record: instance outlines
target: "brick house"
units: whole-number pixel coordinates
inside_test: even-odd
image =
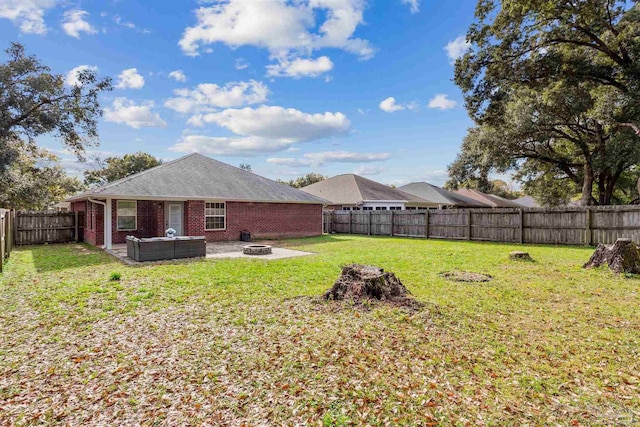
[[[322,235],[322,210],[325,200],[301,191],[199,154],[194,153],[145,171],[68,198],[72,210],[83,214],[84,220],[84,242],[110,249],[113,244],[124,243],[127,235],[139,237],[151,237],[164,236],[166,229],[173,228],[178,235],[193,236],[205,236],[207,241],[238,240],[242,231],[250,231],[254,238],[266,238],[273,239]]]

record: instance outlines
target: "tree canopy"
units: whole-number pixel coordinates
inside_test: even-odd
[[[66,148],[79,156],[83,154],[85,147],[97,144],[97,121],[102,113],[98,100],[98,93],[111,89],[111,80],[107,78],[99,79],[93,70],[85,70],[78,73],[76,85],[67,86],[62,75],[53,73],[34,56],[28,56],[22,44],[12,43],[6,51],[8,61],[0,65],[0,171],[9,166],[18,156],[25,156],[25,150],[36,149],[35,138],[45,134],[50,134],[62,140]],[[19,144],[22,150],[15,150]]]
[[[518,0],[480,0],[476,9],[477,21],[468,29],[467,38],[473,48],[455,63],[455,81],[463,89],[467,110],[476,123],[464,140],[461,152],[449,169],[453,181],[485,180],[492,171],[504,172],[513,171],[525,190],[547,204],[560,204],[578,192],[583,204],[608,204],[615,200],[616,189],[621,178],[640,162],[640,13],[638,6],[615,0]]]
[[[112,156],[103,160],[98,158],[94,159],[94,163],[97,168],[92,170],[85,171],[85,184],[92,186],[98,186],[124,178],[128,176],[151,168],[162,164],[162,160],[150,154],[142,152],[138,152],[133,154],[126,154],[122,156]]]
[[[289,181],[277,180],[278,182],[286,184],[291,186],[295,188],[301,188],[323,180],[328,178],[322,174],[314,173],[309,173],[303,176]]]
[[[47,208],[69,196],[84,189],[82,182],[76,178],[68,176],[64,168],[60,165],[57,157],[46,150],[29,148],[23,143],[19,143],[11,149],[17,154],[12,162],[0,175],[0,206],[11,209],[40,210]]]

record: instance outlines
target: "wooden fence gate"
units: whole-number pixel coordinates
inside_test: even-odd
[[[78,241],[79,237],[79,224],[77,212],[18,211],[15,218],[15,245],[22,245],[51,243],[62,243],[74,241]]]
[[[2,272],[4,263],[8,259],[13,248],[14,242],[15,211],[0,209],[0,272]]]

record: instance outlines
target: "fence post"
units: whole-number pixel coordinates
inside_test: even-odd
[[[371,235],[371,228],[372,224],[371,217],[372,212],[370,209],[368,212],[368,235]]]
[[[5,211],[2,209],[0,209],[0,272],[2,272],[3,268],[5,252],[5,231],[6,233],[5,224]]]
[[[429,236],[429,209],[426,209],[425,214],[425,236],[428,240]]]
[[[15,209],[13,212],[13,244],[16,245],[18,244],[18,213]]]
[[[519,224],[520,228],[519,239],[519,243],[522,244],[524,243],[524,228],[523,219],[524,217],[523,210],[521,207],[519,210]]]
[[[471,217],[472,219],[471,211],[469,208],[467,211],[467,240],[471,240],[472,234],[472,230]]]
[[[349,214],[349,234],[352,234],[352,212],[350,209]]]
[[[79,239],[78,238],[79,229],[78,222],[78,213],[79,212],[75,211],[75,216],[74,223],[75,227],[74,242],[76,242],[77,243]]]
[[[586,225],[586,232],[585,241],[586,245],[591,246],[592,246],[592,233],[591,229],[592,223],[592,215],[591,210],[588,206],[585,212],[586,217],[585,221]]]
[[[390,236],[393,236],[394,222],[394,210],[391,210],[391,217]]]

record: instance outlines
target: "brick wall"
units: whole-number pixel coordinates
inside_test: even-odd
[[[208,241],[239,240],[240,232],[245,230],[249,231],[254,239],[272,239],[316,236],[322,234],[322,205],[276,203],[226,202],[226,230],[216,231],[204,231],[204,201],[187,201],[185,205],[185,218],[187,235],[205,235]]]
[[[90,203],[87,201],[81,201],[79,202],[73,202],[71,207],[72,211],[85,212],[85,220],[83,234],[84,232],[84,241],[95,246],[100,246],[104,244],[104,217],[103,206],[95,203]]]
[[[241,231],[248,230],[254,239],[273,239],[322,235],[322,205],[276,203],[226,202],[226,229],[218,231],[204,231],[204,201],[187,201],[183,204],[184,220],[184,234],[194,236],[205,235],[208,241],[238,240]],[[139,200],[137,204],[137,231],[117,231],[117,201],[112,199],[112,244],[125,243],[127,234],[139,237],[154,237],[164,235],[165,223],[164,202]],[[84,234],[86,242],[98,246],[103,245],[104,228],[103,209],[101,205],[93,203],[86,216]],[[74,202],[71,207],[75,211],[85,211],[89,202]],[[93,217],[94,231],[89,228],[91,215]]]
[[[112,200],[112,244],[126,243],[126,236],[131,235],[140,238],[155,237],[164,235],[164,217],[163,202],[139,200],[137,202],[137,229],[130,231],[117,231],[117,200]],[[160,224],[158,224],[159,218],[162,218]]]

